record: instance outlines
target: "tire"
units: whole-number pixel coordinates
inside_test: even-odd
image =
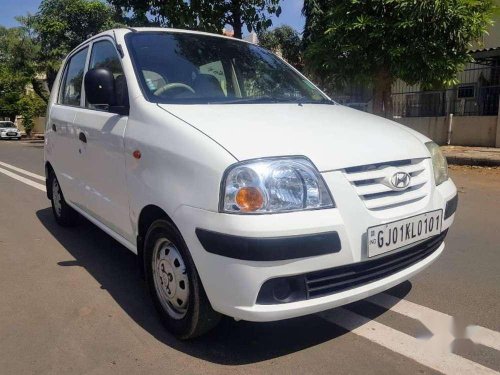
[[[60,225],[64,227],[68,227],[75,226],[78,222],[78,213],[67,204],[57,179],[54,173],[50,171],[49,178],[49,186],[51,190],[51,203],[52,209],[56,222]]]
[[[167,329],[178,338],[184,340],[194,338],[207,332],[213,328],[219,323],[221,315],[213,310],[207,297],[191,256],[179,231],[168,221],[161,219],[154,222],[149,228],[145,238],[144,251],[144,263],[146,282],[150,295],[164,325]]]

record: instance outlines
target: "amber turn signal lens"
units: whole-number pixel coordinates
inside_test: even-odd
[[[236,195],[235,200],[239,208],[244,212],[250,212],[255,211],[261,208],[264,203],[264,199],[262,194],[258,188],[252,187],[245,187],[240,189]]]

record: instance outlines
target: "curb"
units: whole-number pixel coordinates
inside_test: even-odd
[[[500,160],[496,159],[478,158],[473,158],[461,156],[446,156],[449,165],[455,165],[475,166],[490,167],[500,167]]]

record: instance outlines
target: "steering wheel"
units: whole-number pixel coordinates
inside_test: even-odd
[[[175,89],[181,89],[187,91],[188,91],[194,94],[195,92],[193,88],[188,85],[181,83],[176,82],[178,83],[170,83],[166,84],[154,91],[154,95],[157,96],[161,95],[167,92],[168,91]]]

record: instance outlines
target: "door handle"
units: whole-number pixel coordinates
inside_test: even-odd
[[[56,125],[54,124],[52,124],[52,129],[55,133],[57,130]]]
[[[80,132],[79,135],[79,140],[84,143],[87,143],[87,139],[84,133],[82,132]]]

